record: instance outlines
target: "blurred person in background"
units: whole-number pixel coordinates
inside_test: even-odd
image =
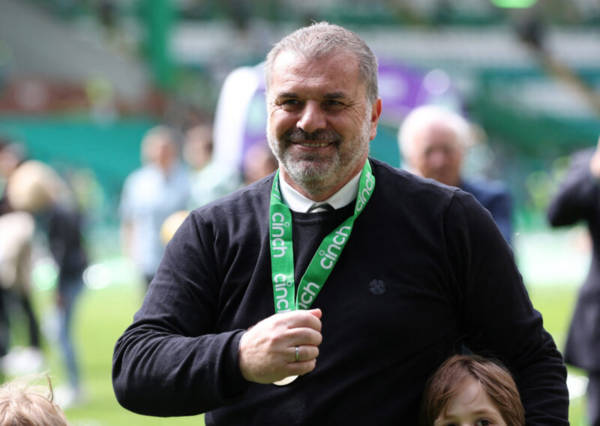
[[[248,185],[261,179],[273,173],[278,167],[277,159],[273,154],[266,141],[262,142],[258,142],[251,146],[246,152],[244,157],[243,166],[244,185]]]
[[[213,130],[211,126],[207,125],[197,125],[192,127],[185,132],[183,151],[183,157],[190,169],[191,188],[190,189],[190,204],[189,208],[193,209],[204,205],[232,192],[240,187],[242,182],[239,174],[234,170],[227,169],[213,160]]]
[[[369,144],[375,137],[383,103],[378,95],[377,60],[368,46],[355,33],[323,21],[296,31],[275,44],[266,61],[268,140],[280,166],[278,172],[190,213],[170,240],[159,269],[139,311],[114,346],[112,378],[117,400],[126,408],[145,415],[166,416],[205,414],[206,425],[304,425],[335,424],[416,425],[425,380],[465,341],[472,350],[498,359],[514,371],[530,425],[568,425],[568,397],[565,366],[551,336],[544,330],[541,314],[533,309],[511,251],[487,211],[468,193],[406,172],[369,157]]]
[[[57,389],[57,398],[63,406],[67,406],[82,403],[83,397],[78,357],[73,340],[72,332],[75,309],[83,287],[83,274],[88,264],[87,254],[82,236],[82,218],[66,184],[51,167],[38,161],[28,160],[21,164],[13,173],[8,183],[7,192],[8,200],[14,209],[28,212],[34,216],[37,228],[44,235],[48,250],[56,265],[58,272],[55,303],[58,316],[58,339],[68,379],[68,385]]]
[[[31,250],[34,233],[34,220],[30,213],[14,210],[9,202],[6,189],[13,173],[25,159],[25,150],[23,146],[5,138],[0,138],[0,298],[0,356],[6,356],[2,359],[1,367],[8,374],[21,374],[38,371],[42,366],[44,361],[41,346],[39,323],[32,302],[31,273]],[[8,353],[10,346],[10,325],[16,319],[20,319],[20,313],[24,314],[27,327],[29,340],[28,347],[15,347]]]
[[[398,134],[399,145],[405,167],[410,171],[420,176],[433,179],[447,185],[458,187],[471,194],[490,212],[506,241],[510,244],[512,240],[513,229],[512,222],[512,199],[504,184],[497,181],[490,181],[466,179],[462,175],[462,168],[466,150],[473,143],[473,133],[469,123],[460,115],[448,109],[433,105],[425,105],[414,109],[407,115],[401,124]]]
[[[587,226],[592,243],[592,258],[587,275],[580,289],[570,325],[564,352],[565,362],[586,371],[588,375],[587,400],[587,415],[590,426],[600,426],[600,137],[597,147],[577,152],[573,155],[566,176],[549,204],[546,216],[551,227],[563,227],[583,223]]]
[[[151,129],[145,134],[141,144],[142,167],[132,172],[125,181],[120,200],[121,232],[124,251],[132,260],[142,277],[146,288],[150,285],[164,251],[164,247],[160,239],[160,229],[165,220],[173,213],[188,208],[190,193],[190,180],[189,173],[179,159],[178,147],[173,130],[166,126],[159,126]]]
[[[11,212],[13,210],[9,203],[6,192],[9,177],[19,165],[24,161],[26,156],[24,147],[10,139],[0,136],[0,215]]]

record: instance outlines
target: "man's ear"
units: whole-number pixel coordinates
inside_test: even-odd
[[[376,137],[377,133],[377,127],[379,119],[381,115],[382,109],[382,101],[379,97],[376,102],[373,104],[371,113],[370,122],[371,126],[370,133],[370,139],[371,141]]]

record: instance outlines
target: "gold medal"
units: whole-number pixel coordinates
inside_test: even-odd
[[[296,380],[298,377],[298,375],[293,375],[291,376],[285,377],[285,378],[275,382],[272,384],[279,386],[284,386],[289,384]]]

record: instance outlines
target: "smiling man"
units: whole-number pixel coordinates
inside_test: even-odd
[[[221,200],[194,210],[173,237],[139,312],[116,344],[113,362],[113,384],[119,402],[126,408],[144,414],[162,416],[191,415],[206,412],[206,425],[417,424],[418,408],[426,379],[446,358],[466,343],[470,349],[495,356],[515,371],[530,425],[566,425],[568,403],[564,365],[551,337],[543,330],[541,316],[531,305],[510,250],[486,211],[469,195],[458,189],[439,185],[369,158],[369,143],[375,136],[382,107],[377,90],[377,60],[369,48],[356,34],[336,25],[319,23],[296,31],[276,44],[266,59],[268,142],[279,162],[279,171]]]
[[[301,194],[316,201],[322,201],[336,192],[361,171],[369,152],[368,142],[375,137],[377,124],[381,111],[381,100],[376,98],[377,92],[367,94],[367,88],[360,75],[357,56],[351,52],[342,50],[336,53],[313,53],[311,58],[306,51],[289,49],[278,54],[279,50],[274,50],[268,58],[268,138],[271,147],[282,166],[281,177]],[[319,49],[319,46],[309,45],[305,49]]]

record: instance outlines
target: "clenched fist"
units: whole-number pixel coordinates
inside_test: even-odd
[[[302,310],[275,314],[259,322],[245,332],[241,338],[239,348],[239,364],[243,377],[249,381],[266,384],[275,382],[289,376],[300,375],[308,373],[314,369],[319,351],[318,347],[322,341],[321,328],[321,319],[322,313],[320,309]]]

